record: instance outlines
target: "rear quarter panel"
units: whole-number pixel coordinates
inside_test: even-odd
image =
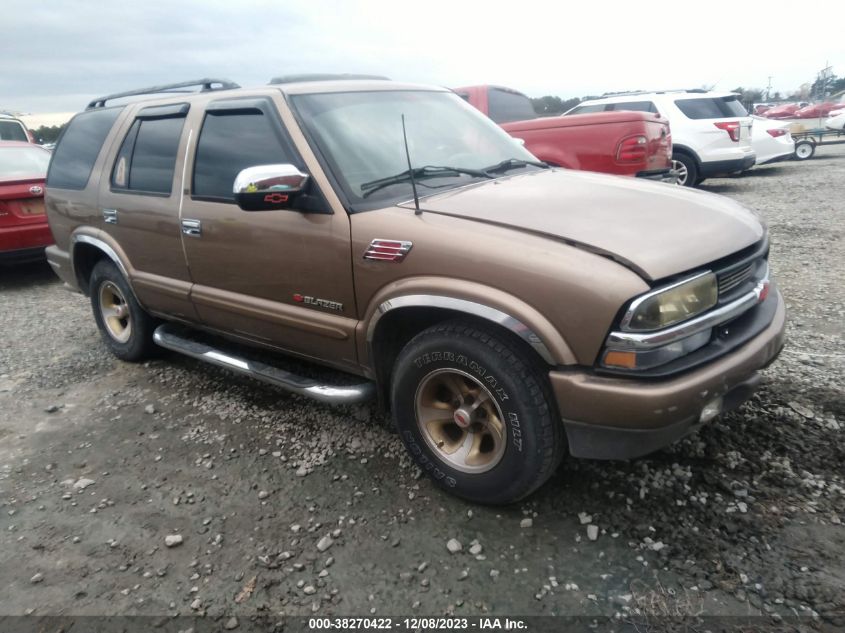
[[[510,135],[524,140],[526,148],[541,160],[567,168],[621,175],[633,176],[642,171],[666,169],[670,167],[671,148],[668,124],[665,119],[658,119],[652,114],[633,112],[604,112],[600,113],[543,118],[522,122],[508,123],[501,125]],[[623,139],[641,134],[647,138],[648,146],[645,160],[633,162],[620,162],[617,158],[617,151]]]

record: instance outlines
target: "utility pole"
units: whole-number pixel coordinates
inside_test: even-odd
[[[832,68],[826,60],[826,66],[818,74],[816,83],[817,89],[816,91],[818,95],[817,98],[820,100],[824,100],[828,95],[827,86],[828,88],[828,83],[832,76]]]
[[[768,76],[768,81],[765,93],[765,99],[764,97],[765,102],[770,100],[771,87],[771,82],[772,76]]]

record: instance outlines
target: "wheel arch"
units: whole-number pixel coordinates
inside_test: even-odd
[[[570,348],[563,339],[542,316],[538,315],[544,323],[532,322],[517,310],[506,310],[484,302],[436,294],[406,294],[389,298],[378,302],[366,323],[365,351],[367,368],[378,385],[380,401],[385,402],[390,383],[390,376],[396,359],[404,346],[420,332],[437,323],[458,318],[462,318],[496,330],[515,342],[540,364],[549,368],[559,365],[573,364],[577,361]]]
[[[701,167],[701,160],[697,153],[686,145],[673,144],[672,148],[673,154],[676,152],[687,155],[691,158],[696,161],[697,166]]]
[[[136,300],[138,299],[132,284],[129,268],[119,253],[119,248],[110,244],[99,235],[77,232],[71,236],[71,250],[70,257],[75,278],[80,289],[86,296],[90,294],[89,284],[92,271],[98,262],[104,259],[112,262],[125,278]]]

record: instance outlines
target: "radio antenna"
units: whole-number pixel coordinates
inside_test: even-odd
[[[407,138],[405,123],[405,115],[402,113],[401,118],[405,151],[408,165],[408,172],[412,188],[415,206],[415,215],[419,215],[422,213],[420,208],[414,173],[411,162]]]

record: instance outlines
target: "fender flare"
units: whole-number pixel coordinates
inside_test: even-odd
[[[129,273],[129,269],[115,249],[107,242],[99,236],[91,235],[87,233],[77,232],[71,236],[70,249],[70,263],[77,281],[82,288],[76,267],[75,251],[78,244],[85,244],[93,247],[101,251],[118,269],[125,279],[135,300],[143,307],[136,293]]]
[[[527,324],[525,319],[519,318],[501,308],[477,301],[421,291],[408,293],[377,300],[376,306],[366,324],[366,349],[370,363],[374,357],[373,350],[378,324],[384,315],[397,309],[416,308],[438,308],[477,317],[500,326],[512,332],[521,339],[530,347],[550,366],[573,364],[577,362],[574,354],[559,333],[539,312],[535,318],[542,321],[545,336],[540,334],[535,324]]]

